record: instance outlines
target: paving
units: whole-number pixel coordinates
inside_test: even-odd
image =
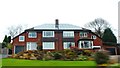
[[[118,61],[119,64],[120,62],[120,55],[110,55],[110,59],[114,59]]]
[[[5,54],[4,54],[0,54],[0,59],[3,58],[5,58],[9,56]]]

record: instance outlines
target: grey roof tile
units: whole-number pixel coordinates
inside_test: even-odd
[[[59,30],[60,29],[64,30],[71,29],[76,29],[74,30],[79,29],[83,29],[81,27],[70,24],[59,24]],[[55,24],[42,24],[44,25],[35,26],[34,29],[58,29],[58,28],[55,27]]]

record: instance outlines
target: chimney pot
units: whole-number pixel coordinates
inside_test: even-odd
[[[55,27],[58,28],[59,28],[59,20],[57,18],[55,21]]]

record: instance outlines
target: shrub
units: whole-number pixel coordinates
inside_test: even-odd
[[[77,58],[77,54],[73,51],[69,49],[65,49],[67,50],[64,50],[64,54],[62,55],[64,55],[64,59],[67,60],[73,60]]]
[[[87,61],[88,60],[88,56],[81,55],[80,54],[76,60],[83,61]]]
[[[44,52],[43,60],[53,60],[54,59],[53,55],[54,56],[52,52],[48,51],[47,53],[46,51],[46,55]]]
[[[90,56],[92,55],[90,54],[94,53],[90,50],[83,50],[83,55]]]
[[[42,46],[37,46],[37,50],[40,51],[42,51],[42,49],[43,51]]]
[[[97,64],[103,64],[108,63],[109,57],[108,52],[104,50],[100,50],[102,51],[97,51],[95,54],[95,60]]]
[[[53,55],[54,53],[54,58],[55,60],[62,59],[63,59],[62,53],[58,52],[54,52]]]

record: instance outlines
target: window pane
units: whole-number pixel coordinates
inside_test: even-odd
[[[75,46],[75,43],[73,42],[64,42],[63,45],[64,49],[68,49],[72,46]]]
[[[54,42],[43,42],[43,49],[55,49]]]
[[[80,41],[79,44],[80,42],[79,47],[82,48],[92,48],[93,44],[93,41]]]
[[[90,43],[88,42],[90,41],[84,41],[84,48],[89,48]]]
[[[37,46],[36,42],[27,42],[27,50],[37,50]]]
[[[92,34],[91,39],[96,39],[96,37],[97,36],[93,35]]]
[[[63,31],[63,37],[74,37],[74,31]]]
[[[19,41],[24,41],[25,37],[23,36],[19,36]]]
[[[43,31],[43,37],[54,37],[54,31]]]
[[[87,37],[87,33],[85,32],[80,32],[80,37]]]
[[[28,37],[31,38],[36,38],[37,37],[37,33],[35,32],[29,32]]]

